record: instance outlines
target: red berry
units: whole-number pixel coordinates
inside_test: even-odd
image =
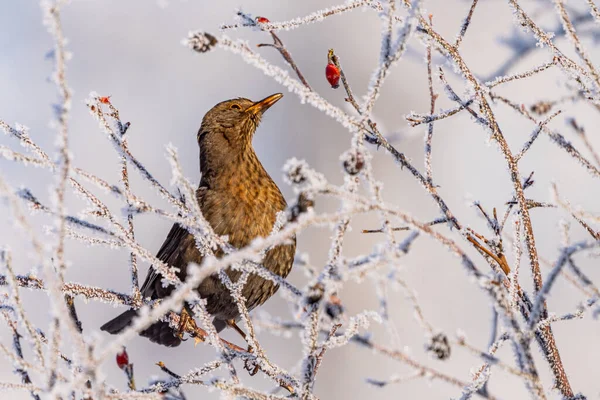
[[[128,367],[129,363],[128,354],[124,346],[122,350],[122,351],[116,355],[116,360],[117,364],[120,369],[124,369]]]
[[[270,20],[264,17],[258,16],[259,17],[255,17],[257,18],[255,19],[257,23],[269,23],[270,21]]]
[[[99,97],[98,99],[101,103],[106,104],[110,104],[110,97],[112,96],[102,96],[104,97]]]
[[[333,64],[332,63],[328,63],[326,67],[326,78],[333,89],[340,87],[339,86],[340,72],[338,68]]]

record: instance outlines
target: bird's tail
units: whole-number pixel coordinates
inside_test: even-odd
[[[145,330],[139,333],[141,336],[146,337],[151,341],[155,343],[169,347],[175,347],[180,345],[181,341],[180,337],[176,336],[175,330],[170,326],[168,322],[159,321],[153,324]]]
[[[181,343],[181,339],[175,335],[173,328],[171,328],[167,322],[160,321],[153,324],[143,331],[141,331],[139,335],[149,338],[152,342],[169,347],[173,347],[177,346]],[[138,312],[135,310],[128,310],[103,325],[100,329],[111,334],[117,334],[123,331],[126,327],[130,326],[134,318],[138,317]]]
[[[123,331],[127,327],[131,325],[132,321],[138,314],[136,310],[128,310],[101,326],[100,329],[107,332],[111,334],[117,334]]]

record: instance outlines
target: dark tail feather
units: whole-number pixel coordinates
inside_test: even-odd
[[[111,320],[104,324],[100,329],[107,332],[111,334],[118,334],[131,324],[133,319],[138,315],[136,310],[128,310]]]
[[[175,335],[176,333],[173,328],[171,328],[168,322],[159,321],[155,323],[140,333],[141,336],[146,337],[151,341],[155,343],[169,347],[175,347],[181,345],[181,339]]]
[[[214,318],[212,322],[217,332],[218,333],[219,333],[224,329],[227,327],[227,322],[221,319]]]
[[[158,321],[140,333],[140,335],[148,338],[155,343],[170,347],[178,346],[182,341],[176,336],[174,331],[167,322]],[[103,325],[100,329],[111,334],[118,334],[131,324],[133,319],[138,316],[137,310],[128,310]]]

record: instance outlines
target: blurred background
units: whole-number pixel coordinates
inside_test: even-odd
[[[205,54],[194,53],[180,43],[191,29],[217,33],[220,23],[233,22],[236,8],[277,21],[288,20],[338,3],[334,1],[172,1],[162,4],[140,0],[81,0],[70,3],[62,12],[63,28],[73,57],[68,63],[67,80],[74,93],[70,122],[70,144],[74,164],[115,184],[120,177],[118,157],[83,102],[92,90],[110,97],[124,121],[130,121],[129,142],[131,151],[164,185],[170,182],[170,167],[164,156],[167,143],[177,147],[186,176],[197,183],[199,175],[196,133],[205,112],[222,100],[241,96],[256,100],[286,90],[232,53],[218,50]],[[51,154],[55,154],[56,133],[49,125],[57,96],[55,86],[47,80],[54,65],[46,56],[54,44],[43,23],[39,2],[0,0],[0,118],[13,125],[17,122],[29,126],[31,137]],[[462,223],[489,234],[472,203],[477,199],[488,211],[497,206],[501,215],[513,191],[505,160],[484,130],[463,113],[435,125],[433,148],[433,176],[441,194]],[[421,237],[398,267],[406,281],[415,289],[427,320],[452,338],[460,329],[472,344],[485,349],[490,334],[491,306],[485,293],[468,279],[459,261],[433,240]],[[334,48],[357,97],[365,93],[372,71],[378,62],[381,25],[376,11],[359,10],[279,34],[314,90],[339,107],[346,107],[343,89],[332,90],[324,76],[328,48]],[[339,156],[350,146],[350,134],[333,120],[289,94],[266,114],[253,142],[259,157],[289,201],[295,201],[292,189],[283,182],[281,167],[291,157],[304,159],[336,185],[344,182]],[[382,379],[410,374],[406,365],[351,344],[328,352],[317,377],[315,393],[322,399],[401,398],[443,399],[459,397],[461,389],[436,380],[421,379],[380,388],[367,384],[365,378]],[[410,129],[403,117],[411,111],[428,114],[429,102],[424,46],[416,36],[410,42],[409,50],[387,80],[373,114],[380,128],[422,171],[424,126]],[[518,32],[510,7],[503,1],[481,1],[460,50],[472,70],[483,79],[492,78],[515,53],[514,38],[522,47],[533,44],[531,36]],[[520,163],[522,176],[535,171],[535,183],[527,195],[538,201],[552,201],[550,185],[553,181],[573,205],[598,213],[600,186],[580,165],[543,135]],[[600,325],[587,313],[584,319],[554,324],[558,346],[574,390],[599,399],[596,362],[600,353]],[[482,362],[456,346],[447,361],[435,360],[424,351],[425,338],[402,292],[390,292],[390,316],[399,334],[393,342],[381,326],[372,325],[374,341],[408,351],[417,360],[468,382],[471,370]],[[67,242],[68,280],[125,292],[129,289],[128,252]],[[439,217],[437,206],[406,170],[401,170],[384,150],[371,147],[376,177],[384,183],[383,198],[425,222]],[[152,377],[165,375],[154,364],[160,360],[180,375],[215,357],[211,348],[189,342],[171,350],[137,337],[127,347],[140,388]],[[530,79],[501,86],[497,92],[528,106],[540,100],[554,100],[571,93],[558,69],[551,69]],[[559,221],[569,216],[557,209],[534,209],[531,213],[540,254],[552,263],[558,255],[561,244]],[[48,204],[53,177],[46,171],[0,159],[0,174],[15,187],[27,187]],[[560,105],[564,113],[550,123],[589,158],[581,140],[568,127],[564,119],[575,116],[586,129],[593,145],[600,148],[597,132],[598,112],[582,103]],[[472,2],[460,0],[428,0],[424,6],[433,16],[435,30],[453,40]],[[0,243],[12,249],[15,268],[20,274],[31,270],[30,245],[11,220],[9,210],[3,206],[0,210]],[[346,258],[369,253],[384,236],[361,234],[362,229],[379,229],[379,217],[368,215],[354,219],[343,250]],[[261,342],[274,362],[293,370],[303,353],[298,334],[288,339],[260,332]],[[339,295],[349,315],[379,307],[373,285],[367,280],[347,283]],[[120,311],[104,303],[76,301],[85,332],[103,343],[111,339],[97,328]],[[535,126],[503,105],[495,105],[494,109],[513,152],[521,147]],[[298,236],[299,251],[308,254],[313,265],[321,268],[327,259],[331,230],[313,228]],[[136,218],[136,239],[150,250],[157,251],[172,224],[165,220],[143,215]],[[560,35],[560,26],[549,1],[523,1],[523,5],[545,28],[558,34],[556,44],[576,60],[571,44]],[[521,399],[529,396],[521,381],[495,367],[489,386],[490,393],[504,399]],[[586,298],[562,279],[549,298],[549,311],[559,314],[571,312]],[[45,328],[50,320],[44,293],[24,292],[25,303],[34,321]],[[551,60],[549,51],[533,47],[502,73],[521,72]],[[579,31],[595,63],[600,57],[595,41],[598,28],[591,21]],[[166,205],[135,173],[131,173],[133,192],[155,204]],[[262,309],[275,316],[291,320],[290,309],[278,293]],[[111,359],[101,369],[108,382],[125,390],[126,378]],[[267,33],[240,29],[226,34],[247,39],[251,45],[271,42]],[[597,259],[578,255],[579,266],[597,283],[600,276]],[[442,66],[457,91],[463,94],[462,80],[452,75],[452,66],[436,55],[433,62]],[[184,389],[189,398],[217,398],[219,394],[196,386]],[[553,380],[535,344],[536,363],[548,390]],[[269,47],[256,50],[271,62],[287,68],[279,54]],[[240,371],[245,382],[261,389],[273,386],[259,374],[252,378]],[[0,381],[18,381],[9,362],[1,362]],[[67,202],[69,213],[77,214],[86,208],[82,200],[72,195]],[[38,214],[30,219],[41,235],[52,221]],[[301,267],[296,267],[289,280],[301,288],[307,281]],[[317,211],[336,210],[338,203],[332,200],[317,200]],[[454,107],[439,86],[438,109]],[[458,239],[484,272],[488,270],[486,262]],[[498,355],[509,364],[514,363],[511,348],[506,344]],[[573,240],[587,239],[585,231],[575,223],[571,231]],[[586,2],[572,2],[573,12],[587,16]],[[118,216],[120,204],[108,194],[101,194]],[[530,275],[525,261],[521,275],[525,289],[530,287]],[[0,326],[1,343],[11,343],[8,329]],[[14,139],[4,136],[0,143],[18,149]],[[9,399],[29,398],[29,393],[8,393]],[[224,337],[236,341],[240,340],[229,331]],[[444,225],[437,229],[454,236]],[[148,265],[141,263],[142,279]],[[399,241],[407,234],[398,232]]]

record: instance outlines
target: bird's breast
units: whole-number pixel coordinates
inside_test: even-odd
[[[245,176],[242,172],[222,178],[221,182],[208,189],[201,203],[201,207],[203,214],[214,230],[217,235],[228,235],[230,244],[236,247],[244,247],[257,237],[267,237],[272,229],[278,212],[284,210],[286,205],[283,197],[275,184],[270,177],[257,175],[253,176]]]

